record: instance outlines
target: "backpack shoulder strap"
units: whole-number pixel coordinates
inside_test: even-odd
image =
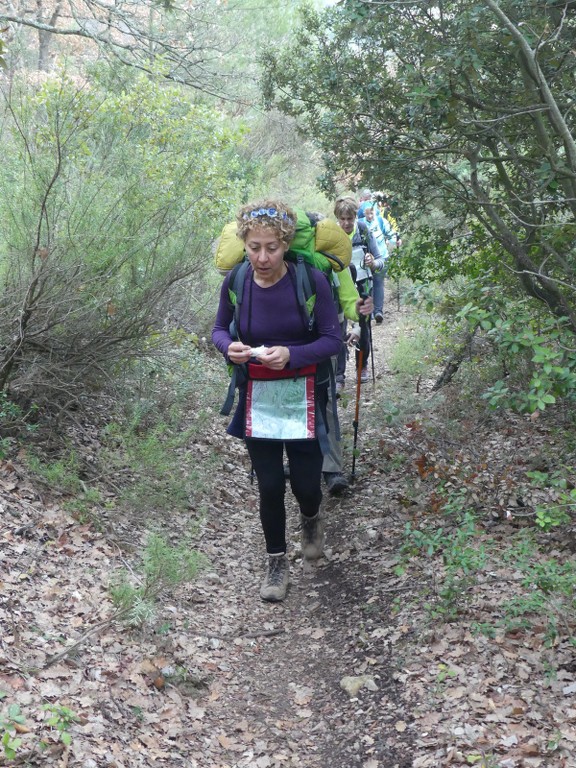
[[[244,260],[233,267],[230,273],[228,285],[228,294],[229,306],[233,309],[234,315],[229,327],[230,336],[234,339],[238,339],[238,329],[240,306],[242,302],[243,298],[246,274],[250,265],[248,261]],[[246,372],[246,366],[233,364],[229,363],[230,380],[226,399],[220,411],[221,415],[229,415],[231,411],[235,397],[235,391],[245,378]]]
[[[250,265],[248,261],[245,258],[243,261],[235,265],[230,272],[228,287],[228,293],[231,306],[236,306],[242,303],[245,279],[247,271]]]
[[[301,310],[303,321],[309,332],[313,331],[314,323],[314,309],[316,298],[316,285],[312,267],[306,260],[302,254],[296,253],[295,279],[288,266],[291,279],[295,280],[295,288],[298,304]]]
[[[233,308],[234,316],[230,326],[230,335],[234,338],[238,338],[238,327],[240,311],[240,306],[242,302],[243,298],[246,274],[250,266],[249,261],[245,260],[237,264],[231,271],[228,286],[229,307]]]
[[[298,256],[296,271],[297,293],[299,303],[304,309],[308,319],[308,330],[311,331],[313,324],[313,306],[309,302],[315,303],[315,282],[311,266],[306,262],[302,256]]]

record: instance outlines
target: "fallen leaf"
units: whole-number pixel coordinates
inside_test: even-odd
[[[455,688],[449,689],[445,692],[445,696],[450,699],[457,699],[461,698],[468,693],[468,688],[464,686],[459,686]]]
[[[221,734],[217,737],[219,742],[224,749],[231,749],[235,743],[235,742],[224,734]]]
[[[529,756],[537,756],[541,754],[540,749],[538,745],[533,743],[528,743],[530,744],[521,745],[520,750],[524,755]]]
[[[294,696],[294,701],[297,705],[301,706],[305,706],[311,701],[313,692],[308,688],[304,688],[297,690]]]
[[[31,733],[32,729],[28,728],[26,725],[16,722],[12,722],[11,726],[17,733],[24,734]]]

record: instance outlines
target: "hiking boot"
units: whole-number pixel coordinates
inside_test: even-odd
[[[260,595],[263,600],[271,602],[279,602],[284,600],[289,582],[289,566],[287,558],[284,553],[279,555],[268,555],[268,568],[266,576],[260,588]]]
[[[326,484],[327,489],[330,495],[338,495],[349,487],[349,483],[343,474],[339,472],[323,472],[323,476]]]
[[[383,323],[384,317],[383,313],[381,311],[377,311],[374,316],[375,322],[379,325]]]
[[[301,546],[304,559],[309,560],[317,560],[323,555],[324,535],[324,525],[319,513],[312,518],[300,514],[301,528]]]
[[[362,383],[367,383],[369,380],[369,375],[368,370],[367,368],[363,368],[361,372],[361,376],[360,379]]]

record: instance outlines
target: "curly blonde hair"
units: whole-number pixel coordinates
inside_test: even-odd
[[[290,243],[295,234],[297,217],[293,210],[285,204],[277,200],[264,200],[245,205],[239,210],[236,217],[238,237],[245,241],[252,230],[257,228],[271,230],[282,242]]]

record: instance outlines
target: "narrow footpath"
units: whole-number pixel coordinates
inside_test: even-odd
[[[168,504],[151,521],[111,503],[108,519],[73,516],[61,498],[50,499],[30,484],[17,459],[0,461],[0,694],[0,766],[87,768],[432,768],[475,765],[479,768],[574,768],[576,764],[576,650],[554,615],[567,615],[561,602],[515,620],[505,601],[515,596],[527,603],[525,573],[506,557],[512,543],[521,556],[527,507],[509,513],[521,487],[525,505],[533,504],[524,484],[526,467],[545,460],[554,426],[545,420],[482,412],[474,422],[471,406],[464,410],[458,388],[430,402],[430,382],[412,381],[401,394],[391,353],[401,325],[410,319],[409,310],[397,304],[393,286],[389,286],[385,323],[373,327],[376,379],[361,388],[355,484],[339,498],[327,498],[324,509],[327,537],[325,556],[316,564],[305,564],[299,554],[298,513],[292,501],[289,511],[291,586],[284,604],[263,603],[258,594],[266,563],[257,510],[257,492],[243,444],[225,435],[226,419],[209,405],[205,425],[184,450],[191,463],[198,500],[178,514]],[[174,546],[190,539],[208,562],[197,578],[163,598],[157,615],[137,628],[115,620],[109,582],[123,569],[139,584],[141,554],[152,526]],[[340,404],[346,472],[352,468],[355,385],[350,379]],[[539,536],[545,553],[574,561],[574,540],[569,533]],[[464,499],[478,513],[467,535],[459,516],[446,513],[446,503]],[[406,555],[407,524],[434,545]],[[402,398],[402,418],[394,419],[390,392]],[[453,533],[464,536],[450,552],[441,548]],[[453,582],[445,582],[447,557],[453,557]],[[492,555],[484,564],[479,560],[485,543]]]
[[[307,564],[300,558],[297,509],[291,507],[291,585],[287,599],[283,604],[264,604],[257,595],[265,564],[257,513],[257,488],[250,485],[244,447],[233,440],[227,441],[227,477],[222,487],[223,499],[233,492],[232,504],[215,504],[200,545],[210,558],[215,570],[201,586],[202,604],[196,604],[190,630],[199,647],[216,671],[204,701],[201,697],[200,746],[190,757],[198,768],[268,768],[274,766],[354,768],[409,768],[414,760],[411,707],[402,682],[402,654],[398,648],[415,629],[395,620],[395,602],[401,600],[407,588],[404,579],[394,576],[398,540],[407,517],[403,509],[386,490],[386,476],[377,471],[384,458],[366,451],[365,431],[369,430],[374,447],[373,403],[378,397],[379,380],[386,375],[386,353],[393,341],[398,310],[390,309],[382,326],[373,325],[376,383],[363,384],[360,405],[355,484],[339,498],[326,497],[324,509],[327,533],[326,556],[316,564]],[[341,412],[348,475],[352,464],[352,422],[355,412],[355,383],[350,372]],[[244,499],[243,509],[236,509],[236,498]]]

